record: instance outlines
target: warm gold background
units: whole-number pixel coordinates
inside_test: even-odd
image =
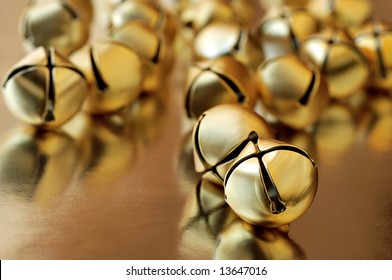
[[[163,111],[154,112],[158,121],[135,120],[130,138],[114,137],[108,144],[108,153],[98,160],[98,166],[81,175],[75,176],[68,185],[61,184],[67,169],[58,168],[51,172],[59,172],[37,188],[14,184],[18,178],[5,178],[1,173],[0,192],[0,259],[185,259],[212,258],[216,241],[201,228],[181,230],[190,210],[189,202],[195,190],[196,182],[186,163],[189,158],[186,153],[183,136],[190,128],[189,123],[182,122],[182,102],[179,87],[171,85],[170,105]],[[320,177],[319,190],[313,204],[307,213],[292,224],[289,236],[300,248],[308,259],[392,259],[392,149],[378,151],[372,147],[365,131],[357,126],[355,138],[351,146],[338,157],[330,151],[319,149],[319,169]],[[0,1],[0,77],[4,77],[7,70],[24,55],[18,35],[18,18],[27,1]],[[4,144],[8,135],[16,135],[15,128],[22,126],[8,113],[1,99],[0,104],[0,136],[1,140],[0,154],[7,148]],[[392,9],[392,2],[377,0],[375,4],[377,17],[389,19]],[[116,161],[121,154],[129,160],[126,165]],[[390,136],[379,136],[390,140],[391,127],[384,132]],[[182,80],[182,74],[177,74],[174,79]],[[152,106],[143,111],[148,115]],[[102,23],[97,27],[98,33],[103,27]]]

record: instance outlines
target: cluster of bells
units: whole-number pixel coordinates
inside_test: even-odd
[[[251,224],[268,228],[277,228],[293,222],[308,209],[316,194],[318,177],[317,166],[308,153],[298,147],[277,141],[270,127],[270,121],[280,123],[294,130],[310,130],[331,101],[347,102],[364,88],[387,91],[392,89],[392,68],[389,46],[392,36],[392,25],[383,22],[373,21],[371,1],[328,0],[292,1],[264,1],[267,11],[260,21],[252,25],[257,9],[250,6],[255,1],[241,1],[242,9],[237,1],[206,1],[201,0],[183,6],[180,13],[183,24],[191,29],[191,44],[196,62],[189,68],[185,92],[185,106],[188,117],[197,121],[193,130],[194,161],[196,171],[203,173],[203,179],[224,186],[225,201],[239,217]],[[257,114],[254,109],[258,101],[262,109]]]
[[[268,11],[259,22],[259,0],[208,0],[172,2],[180,22],[190,30],[192,48],[196,62],[189,69],[185,87],[185,106],[188,117],[196,121],[193,132],[193,140],[195,167],[207,182],[224,186],[225,201],[236,214],[248,223],[269,228],[275,228],[287,225],[299,217],[308,209],[316,194],[318,176],[316,164],[306,152],[298,147],[277,141],[274,133],[266,119],[276,121],[296,130],[310,129],[331,100],[346,101],[364,87],[389,90],[392,86],[389,46],[392,36],[391,27],[388,23],[372,22],[370,1],[329,0],[266,0],[262,2]],[[12,114],[26,123],[46,129],[59,127],[72,118],[81,108],[92,115],[113,113],[137,99],[141,92],[149,93],[158,90],[173,65],[173,47],[177,26],[176,18],[155,1],[143,0],[112,1],[111,24],[108,40],[87,45],[92,14],[91,1],[75,0],[31,0],[21,19],[21,32],[27,49],[33,51],[12,68],[4,82],[4,100]],[[260,99],[262,104],[261,114],[257,114],[253,109]]]
[[[149,1],[117,1],[112,3],[110,30],[106,40],[98,41],[88,45],[90,25],[93,18],[93,7],[91,1],[79,0],[31,0],[25,10],[20,21],[20,26],[24,44],[29,54],[13,67],[5,78],[3,86],[4,100],[11,113],[25,123],[45,129],[57,128],[67,122],[81,110],[93,115],[103,115],[115,112],[134,102],[143,93],[155,93],[162,85],[173,65],[173,52],[171,47],[176,33],[176,23],[172,15],[160,6]]]

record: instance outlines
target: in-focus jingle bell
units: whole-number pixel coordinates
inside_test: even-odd
[[[318,174],[316,165],[306,152],[299,148],[279,141],[259,138],[249,142],[240,154],[227,172],[224,183],[226,201],[236,214],[248,223],[265,227],[278,227],[290,223],[298,218],[308,209],[314,198],[317,190]]]
[[[88,84],[83,73],[73,64],[67,59],[56,53],[53,48],[46,50],[41,46],[23,59],[11,69],[4,82],[3,96],[6,104],[12,114],[19,119],[28,124],[45,128],[54,128],[60,126],[74,116],[79,110],[83,103],[85,96],[88,91]]]

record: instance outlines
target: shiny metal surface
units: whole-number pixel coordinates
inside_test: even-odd
[[[336,29],[327,29],[320,33],[310,36],[302,45],[300,49],[300,55],[310,61],[324,76],[327,82],[329,95],[333,98],[339,99],[343,99],[357,93],[368,82],[370,71],[369,64],[364,56],[355,46],[351,39],[343,31]]]
[[[212,258],[379,259],[392,259],[391,185],[392,175],[391,95],[367,91],[363,101],[351,100],[341,109],[332,109],[316,127],[315,135],[309,134],[315,143],[319,173],[319,188],[313,204],[303,216],[291,224],[288,234],[278,231],[264,231],[233,220],[222,202],[224,193],[217,189],[208,189],[197,199],[199,176],[192,168],[193,160],[188,137],[192,124],[185,119],[182,98],[184,72],[178,62],[176,74],[167,79],[168,88],[157,95],[142,96],[127,112],[128,120],[118,116],[108,120],[78,118],[63,130],[33,138],[34,133],[25,132],[20,123],[9,114],[1,98],[0,103],[1,122],[0,173],[0,259],[207,259]],[[18,36],[17,21],[26,1],[1,1],[0,34],[8,39],[0,45],[0,73],[3,78],[9,68],[25,55]],[[390,1],[374,0],[376,15],[387,18],[392,8]],[[194,218],[193,226],[184,227],[184,221]],[[93,4],[106,3],[107,1],[97,0]],[[286,131],[282,137],[292,137]]]
[[[4,80],[3,89],[3,93],[4,101],[12,114],[17,118],[28,124],[45,128],[54,128],[60,126],[74,116],[80,109],[84,101],[88,87],[87,81],[83,73],[73,64],[66,58],[61,56],[52,48],[46,49],[39,47],[27,56],[20,60],[9,72]]]
[[[90,31],[89,33],[91,16],[87,16],[80,7],[61,1],[36,1],[25,7],[24,13],[20,15],[20,35],[25,45],[26,51],[29,52],[38,47],[43,46],[46,48],[51,47],[55,47],[57,51],[66,56],[79,49],[88,42]]]
[[[142,58],[136,51],[121,43],[112,41],[94,42],[91,46],[86,46],[72,55],[69,59],[85,73],[90,89],[85,101],[84,109],[88,112],[95,114],[102,114],[115,111],[130,103],[138,97],[142,90],[142,86],[145,73],[145,62]]]
[[[257,97],[257,91],[254,76],[250,69],[246,66],[230,56],[225,56],[194,64],[189,70],[186,83],[185,92],[185,105],[188,117],[195,119],[199,118],[205,111],[215,106],[225,104],[240,104],[249,108],[253,109],[256,103]]]

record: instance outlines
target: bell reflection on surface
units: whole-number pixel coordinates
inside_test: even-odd
[[[159,137],[164,127],[167,116],[167,100],[170,100],[166,86],[161,91],[151,94],[143,94],[134,102],[125,108],[124,108],[122,113],[126,122],[131,126],[132,132],[138,152],[142,152],[147,147],[156,141]]]
[[[69,187],[73,180],[77,164],[77,149],[75,143],[67,134],[60,132],[41,132],[29,127],[12,131],[8,136],[1,141],[0,147],[0,176],[1,180],[0,193],[12,194],[21,198],[45,204],[51,203],[53,199]]]
[[[82,113],[64,127],[74,138],[78,145],[81,152],[81,158],[80,162],[81,168],[78,177],[79,183],[83,185],[100,185],[104,186],[106,182],[111,181],[115,178],[128,172],[134,160],[135,149],[133,140],[131,136],[131,129],[128,124],[124,122],[123,118],[119,115],[111,115],[99,117],[93,117]]]
[[[215,250],[214,259],[227,260],[288,260],[305,259],[305,255],[300,246],[290,239],[287,233],[283,232],[278,229],[268,229],[256,228],[240,220],[236,220],[231,224],[219,235],[216,248]]]
[[[194,260],[195,256],[202,259],[210,259],[213,254],[213,251],[216,245],[216,239],[218,235],[223,228],[237,217],[225,202],[223,190],[221,186],[212,183],[205,180],[201,180],[190,194],[186,204],[182,221],[181,220],[182,236],[180,250],[181,257]]]
[[[365,140],[367,144],[373,151],[380,152],[388,152],[392,151],[392,97],[390,94],[382,92],[371,92],[366,103],[368,108],[363,116],[361,125],[365,130]]]
[[[335,160],[346,153],[353,145],[356,139],[358,128],[357,119],[352,109],[346,104],[335,102],[337,103],[332,103],[326,108],[316,124],[314,128],[314,135],[319,155],[322,160]]]

